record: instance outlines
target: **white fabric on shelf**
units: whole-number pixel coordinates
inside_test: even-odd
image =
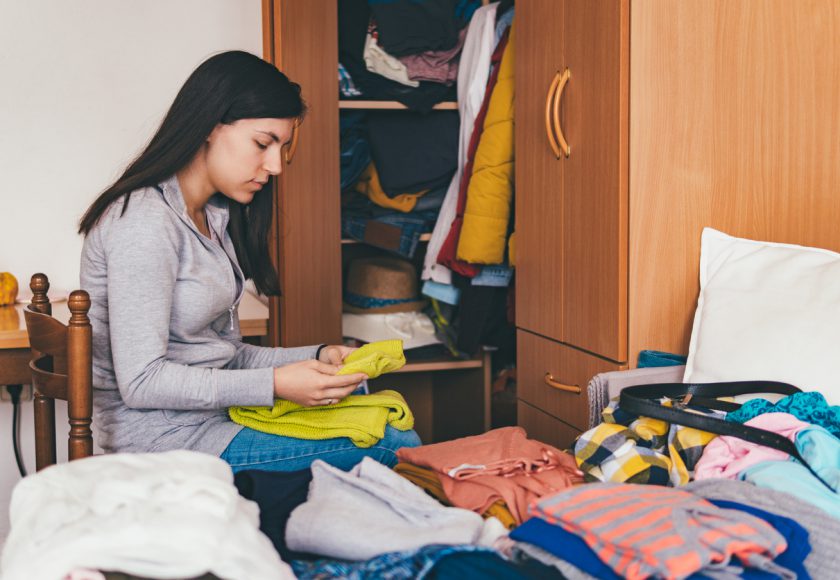
[[[403,312],[384,314],[363,314],[343,313],[343,336],[357,339],[368,343],[381,340],[398,339],[403,341],[403,347],[405,350],[441,343],[435,335],[435,326],[429,317],[421,312]]]
[[[268,538],[259,531],[259,511],[257,505],[238,494],[229,465],[219,458],[199,452],[179,450],[153,454],[119,454],[96,456],[53,466],[23,479],[14,489],[10,507],[11,530],[0,561],[0,576],[5,580],[60,580],[72,571],[82,568],[120,571],[127,574],[157,578],[181,578],[198,576],[209,572],[223,578],[248,580],[256,578],[292,579],[294,575],[288,565],[282,561]]]
[[[372,34],[368,33],[366,38],[363,55],[366,65],[367,70],[404,85],[415,88],[419,86],[419,81],[410,80],[406,66],[403,62],[385,51],[378,43],[376,38]]]
[[[292,512],[286,528],[286,544],[291,549],[347,560],[366,560],[388,552],[417,549],[428,544],[471,544],[491,546],[500,538],[507,536],[507,531],[497,518],[484,519],[470,510],[444,506],[426,494],[422,489],[371,458],[365,458],[347,473],[320,460],[312,463],[312,480],[307,501]]]
[[[460,127],[458,157],[458,164],[445,196],[437,221],[427,248],[421,278],[444,284],[451,284],[451,270],[437,263],[437,258],[443,244],[447,237],[456,214],[460,182],[473,129],[475,119],[481,107],[489,78],[491,57],[494,49],[495,27],[495,19],[498,2],[478,8],[470,21],[460,61],[457,84],[458,106],[460,117]]]

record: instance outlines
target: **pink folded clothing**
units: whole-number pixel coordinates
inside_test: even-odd
[[[428,81],[451,85],[457,80],[459,59],[466,35],[466,27],[459,34],[458,42],[452,49],[441,51],[428,51],[421,53],[399,57],[400,61],[405,65],[409,79],[413,81]]]
[[[504,500],[514,518],[520,523],[528,518],[528,504],[542,496],[562,490],[582,481],[582,475],[572,456],[547,444],[529,439],[521,427],[504,427],[479,435],[436,444],[398,450],[397,455],[401,461],[432,469],[438,473],[445,493],[453,505],[482,513],[495,501]]]
[[[715,478],[737,479],[740,472],[753,465],[766,461],[785,461],[790,457],[787,453],[773,448],[758,445],[733,436],[719,436],[708,444],[696,465],[694,475],[695,480]],[[777,433],[794,441],[797,433],[810,425],[787,413],[766,413],[747,421],[745,425]]]

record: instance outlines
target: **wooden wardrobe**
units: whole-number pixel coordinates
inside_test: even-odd
[[[516,248],[519,422],[533,436],[565,447],[587,426],[587,382],[596,373],[634,367],[640,349],[653,349],[686,354],[697,296],[701,229],[707,225],[736,236],[840,249],[840,4],[834,0],[690,1],[632,0],[519,0],[516,4]]]

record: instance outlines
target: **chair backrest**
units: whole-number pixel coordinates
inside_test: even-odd
[[[47,297],[49,282],[45,274],[34,274],[30,284],[33,294],[32,302],[24,312],[32,355],[30,366],[34,391],[34,405],[36,448],[36,469],[40,470],[56,462],[55,408],[54,399],[67,400],[70,429],[68,444],[68,455],[70,460],[91,456],[93,452],[92,426],[92,332],[88,315],[90,300],[88,293],[82,290],[76,290],[70,294],[67,304],[72,315],[67,326],[51,316],[51,306]]]

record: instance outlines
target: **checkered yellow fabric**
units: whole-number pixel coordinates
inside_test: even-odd
[[[603,423],[584,433],[577,439],[574,450],[577,463],[588,481],[606,481],[624,483],[638,483],[679,486],[689,482],[695,466],[705,447],[716,435],[680,425],[670,424],[664,421],[627,413],[620,409],[616,397],[602,413]],[[671,401],[665,400],[663,404],[671,407]]]

